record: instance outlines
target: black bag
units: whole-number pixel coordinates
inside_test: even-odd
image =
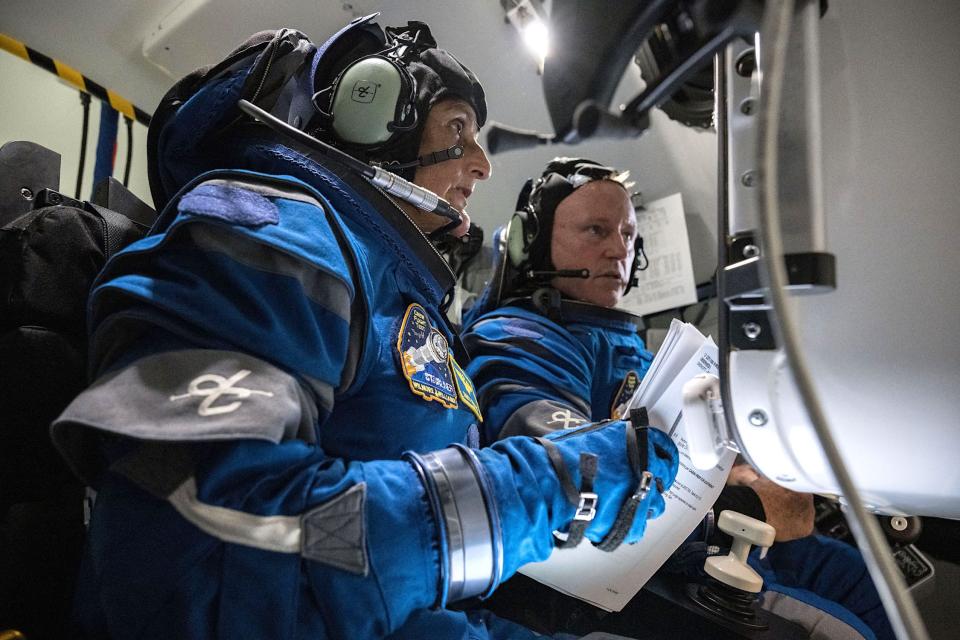
[[[86,302],[92,282],[109,257],[146,233],[147,227],[113,211],[88,203],[77,202],[49,189],[36,193],[21,189],[35,208],[12,219],[8,209],[0,227],[0,629],[16,628],[31,638],[64,637],[84,535],[84,487],[70,472],[49,439],[49,425],[86,385]]]

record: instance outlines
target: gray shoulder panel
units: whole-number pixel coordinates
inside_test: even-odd
[[[51,427],[52,440],[78,473],[84,478],[83,462],[90,450],[87,440],[99,431],[147,441],[184,442],[243,439],[258,439],[276,442],[312,434],[315,411],[309,406],[306,393],[292,376],[261,360],[236,352],[198,349],[166,352],[143,358],[126,367],[101,377],[75,399]]]
[[[549,400],[538,400],[526,404],[517,409],[506,421],[499,437],[502,438],[519,435],[536,437],[543,436],[558,430],[577,427],[591,420],[571,406],[557,401]]]

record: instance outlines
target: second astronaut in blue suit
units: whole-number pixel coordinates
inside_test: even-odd
[[[476,383],[479,403],[488,418],[483,433],[487,444],[515,435],[542,435],[596,420],[619,417],[653,360],[637,332],[641,319],[614,307],[629,288],[635,270],[645,262],[625,173],[583,158],[555,158],[537,179],[526,182],[509,225],[495,239],[495,270],[490,284],[466,316],[464,341],[473,358],[467,370]],[[767,583],[764,607],[774,608],[777,601],[790,602],[792,620],[811,630],[816,628],[834,638],[890,637],[890,628],[858,552],[837,540],[809,536],[814,524],[812,496],[786,491],[742,465],[735,467],[737,477],[753,475],[750,486],[726,486],[713,510],[733,509],[776,525],[778,542],[761,568]],[[597,628],[659,638],[649,602],[634,601],[623,614],[607,617],[603,612],[518,576],[493,597],[492,610],[545,631],[563,629],[584,632]],[[690,540],[670,564],[697,572],[708,545]],[[730,544],[720,536],[711,535],[709,544]]]

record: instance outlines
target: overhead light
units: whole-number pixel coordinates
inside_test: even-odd
[[[506,18],[519,32],[525,45],[534,56],[538,66],[538,71],[542,72],[545,59],[549,52],[549,35],[542,8],[538,0],[501,0],[506,12]]]

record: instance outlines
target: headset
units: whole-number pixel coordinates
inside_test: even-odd
[[[530,202],[530,197],[535,181],[531,178],[526,181],[519,195],[515,211],[508,224],[506,232],[506,244],[507,256],[511,266],[518,270],[529,266],[533,244],[540,235],[540,228],[539,219]]]
[[[570,176],[563,176],[558,172],[552,172],[537,179],[528,179],[521,190],[515,211],[506,228],[506,254],[510,266],[519,271],[521,280],[531,284],[545,283],[555,277],[588,278],[590,274],[588,269],[542,269],[553,266],[546,259],[551,238],[545,237],[553,227],[541,220],[532,202],[535,192],[545,187],[552,176],[558,175],[574,189],[590,181],[607,177],[599,174],[574,173]],[[644,250],[643,237],[638,235],[634,242],[634,256],[627,285],[624,294],[637,284],[636,272],[644,270],[650,265]],[[645,210],[639,193],[633,193],[630,201],[638,212]],[[609,177],[609,169],[595,165],[597,170],[606,169]],[[533,269],[536,264],[541,270]]]
[[[388,29],[386,48],[379,52],[361,57],[344,68],[330,86],[315,93],[311,100],[323,119],[325,129],[338,141],[350,147],[373,151],[391,146],[403,135],[416,130],[421,124],[416,104],[418,85],[407,65],[416,60],[423,50],[437,46],[428,32],[424,40],[419,39],[424,30],[409,31]],[[414,161],[381,163],[384,168],[394,170],[417,166],[427,166],[448,160],[460,159],[465,151],[459,141],[454,146],[417,157]]]
[[[416,108],[416,81],[402,63],[403,58],[389,55],[395,48],[386,51],[362,57],[345,68],[330,87],[329,128],[339,141],[352,145],[375,148],[384,146],[393,141],[401,134],[414,130],[419,120]],[[322,111],[316,100],[325,90],[314,95],[314,104]]]

